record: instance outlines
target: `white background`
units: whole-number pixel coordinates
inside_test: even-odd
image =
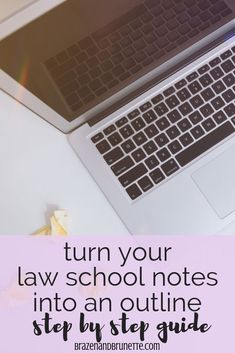
[[[48,223],[49,216],[54,209],[65,209],[69,212],[70,224],[70,234],[75,235],[102,234],[100,235],[128,234],[126,229],[104,196],[71,148],[65,135],[44,121],[35,114],[0,90],[0,234],[30,234],[42,226]]]

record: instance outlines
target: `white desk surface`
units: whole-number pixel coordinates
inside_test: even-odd
[[[70,219],[70,235],[123,235],[128,234],[126,229],[102,193],[76,155],[70,146],[65,135],[44,121],[35,114],[0,90],[0,235],[30,234],[42,226],[48,223],[48,217],[54,209],[67,209]]]

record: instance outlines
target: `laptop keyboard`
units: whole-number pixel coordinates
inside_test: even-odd
[[[109,95],[110,90],[116,87],[117,90],[129,79],[141,73],[142,68],[151,68],[154,63],[172,52],[176,48],[180,50],[180,46],[232,13],[224,1],[218,0],[147,0],[110,24],[50,58],[44,63],[45,67],[53,80],[71,111],[76,113],[87,105]]]
[[[235,132],[235,45],[233,47],[225,51],[219,56],[213,59],[155,96],[151,99],[117,120],[93,136],[91,140],[131,199],[136,199],[161,183],[208,150]]]

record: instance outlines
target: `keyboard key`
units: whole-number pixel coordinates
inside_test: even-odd
[[[185,9],[184,4],[180,3],[179,4],[176,0],[175,2],[174,10],[177,14],[183,12],[184,12]]]
[[[154,124],[149,125],[145,130],[144,130],[146,134],[149,138],[151,138],[158,134],[159,132],[159,131]]]
[[[152,103],[155,104],[156,104],[162,101],[164,97],[163,96],[162,94],[159,94],[153,98],[152,99]]]
[[[176,172],[178,169],[179,171],[179,167],[174,159],[171,159],[165,163],[161,166],[162,169],[166,175],[167,176],[169,176]]]
[[[146,192],[152,188],[153,187],[153,183],[151,181],[148,176],[144,176],[146,177],[141,178],[138,182],[139,185],[144,192]]]
[[[126,60],[122,62],[123,69],[124,67],[127,71],[128,70],[135,66],[135,60],[132,58],[127,58]]]
[[[158,184],[165,179],[165,177],[161,170],[158,168],[154,170],[150,173],[151,180],[152,179],[155,184]]]
[[[134,30],[139,28],[142,24],[141,20],[137,17],[134,21],[130,22],[130,26],[131,26],[133,30],[134,28]]]
[[[128,121],[126,117],[124,117],[122,118],[117,121],[116,122],[116,126],[119,128],[126,124]]]
[[[134,134],[134,130],[132,129],[130,125],[125,125],[124,127],[120,129],[120,132],[124,139],[128,138],[129,137]]]
[[[187,102],[185,103],[180,106],[179,107],[180,112],[185,116],[191,113],[193,110],[189,103]]]
[[[189,21],[190,24],[194,29],[189,32],[188,35],[191,38],[195,36],[199,33],[198,27],[200,28],[199,26],[201,23],[200,19],[196,18],[193,19]],[[195,28],[196,27],[198,28]]]
[[[157,46],[153,45],[148,45],[147,49],[146,47],[146,52],[148,55],[152,55],[153,54],[158,50]],[[146,40],[147,42],[147,37]]]
[[[131,73],[134,74],[139,71],[140,71],[142,67],[140,65],[136,65],[132,70],[131,68]]]
[[[223,111],[220,111],[215,114],[213,116],[214,119],[217,124],[220,124],[227,120],[227,118],[225,114],[224,115]]]
[[[150,109],[152,105],[151,104],[152,103],[148,102],[145,103],[138,108],[142,111],[140,112],[144,112],[149,109]]]
[[[212,92],[211,88],[207,88],[201,92],[201,94],[203,98],[206,102],[210,100],[214,97],[215,97],[215,95],[213,91]]]
[[[77,67],[77,63],[75,59],[73,58],[69,60],[60,65],[53,68],[50,72],[53,77],[53,78],[57,79],[56,78],[60,77],[64,74],[65,74],[70,70]],[[86,64],[85,67],[86,69]]]
[[[109,136],[108,139],[112,146],[114,147],[120,143],[121,141],[122,143],[122,138],[118,132],[115,132],[115,133]]]
[[[146,156],[146,155],[142,149],[140,148],[139,148],[133,152],[132,155],[132,156],[137,163],[144,159]]]
[[[151,156],[145,160],[145,163],[147,167],[151,170],[157,166],[159,165],[159,160],[158,162],[157,158],[153,155]]]
[[[116,127],[113,125],[111,125],[109,126],[103,130],[104,134],[107,135],[111,134],[112,132],[116,130]]]
[[[179,98],[181,102],[183,102],[189,98],[191,97],[191,95],[187,88],[183,88],[183,89],[178,92],[177,91],[178,98]]]
[[[118,80],[115,79],[113,80],[106,85],[110,88],[111,88],[117,85],[118,84]]]
[[[210,10],[214,15],[219,14],[224,10],[228,9],[227,8],[226,4],[222,1],[218,1],[220,2],[216,2],[215,5],[213,5],[210,9]]]
[[[152,16],[147,12],[145,12],[141,18],[144,23],[148,23],[152,20]]]
[[[90,86],[92,90],[96,90],[100,88],[102,86],[102,82],[101,84],[100,80],[96,79],[97,80],[92,81],[89,86]],[[89,78],[89,76],[87,75],[85,76],[88,76],[88,80]],[[86,78],[85,79],[86,81]]]
[[[101,154],[103,154],[110,150],[111,148],[111,147],[107,141],[105,140],[101,140],[103,141],[99,142],[96,146],[98,150]]]
[[[147,124],[148,124],[156,120],[157,118],[157,116],[153,110],[151,110],[147,111],[147,112],[143,114],[143,117]]]
[[[219,57],[216,57],[216,58],[209,62],[209,65],[212,67],[214,67],[218,65],[221,61]]]
[[[192,72],[194,73],[189,74],[186,78],[188,82],[191,82],[197,78],[198,76],[197,72]]]
[[[159,117],[160,117],[169,111],[169,110],[165,104],[163,103],[158,104],[155,108],[154,108]]]
[[[224,108],[224,110],[229,118],[230,117],[231,117],[235,115],[235,105],[232,103],[229,104],[229,105]]]
[[[209,74],[206,74],[204,75],[199,78],[199,80],[203,86],[203,87],[207,87],[208,86],[213,82]]]
[[[167,144],[169,141],[168,137],[163,133],[159,135],[155,138],[155,141],[158,145],[160,148]]]
[[[175,154],[179,152],[182,148],[182,147],[178,140],[176,140],[172,142],[168,145],[168,147],[172,154]]]
[[[143,50],[141,51],[137,51],[137,52],[134,56],[134,58],[137,63],[141,63],[141,61],[145,61],[143,60],[147,58],[147,56]],[[143,43],[145,43],[144,40]]]
[[[101,95],[105,93],[106,92],[106,88],[104,87],[102,87],[102,88],[96,91],[96,95],[100,96]]]
[[[190,28],[188,24],[183,24],[185,25],[180,26],[179,31],[180,32],[182,36],[188,33],[189,31],[190,33]],[[180,17],[179,19],[180,16],[178,18],[180,22]]]
[[[103,71],[106,72],[110,70],[111,68],[112,70],[113,65],[111,61],[109,60],[104,61],[101,65],[100,65]],[[105,75],[104,77],[104,81],[106,81],[107,77]]]
[[[208,132],[214,128],[216,127],[216,125],[214,121],[210,118],[209,118],[203,122],[202,125],[206,132]]]
[[[177,124],[180,129],[182,132],[186,132],[188,130],[192,127],[192,125],[188,119],[186,118],[185,118],[182,120]]]
[[[221,66],[223,69],[225,73],[227,73],[233,70],[235,67],[231,60],[227,60],[221,64]]]
[[[147,173],[147,169],[143,163],[141,163],[139,164],[120,177],[119,176],[119,181],[122,185],[122,186],[126,187],[134,182],[141,177]]]
[[[193,138],[192,137],[189,133],[186,133],[179,138],[179,139],[183,146],[185,147],[192,143],[193,142]]]
[[[210,5],[209,1],[202,1],[204,2],[200,1],[198,5],[201,10],[205,10],[209,8],[210,6]]]
[[[226,91],[222,94],[222,96],[227,103],[228,103],[235,99],[235,95],[231,89],[230,89]]]
[[[172,109],[179,105],[180,103],[180,102],[176,96],[174,95],[172,96],[167,99],[166,98],[166,103],[170,109]]]
[[[235,76],[231,73],[227,75],[223,78],[223,80],[227,87],[230,87],[235,84]]]
[[[108,165],[110,165],[114,163],[124,156],[124,154],[120,148],[118,147],[116,147],[116,148],[104,155],[104,158]]]
[[[116,176],[118,176],[126,171],[131,168],[134,164],[134,163],[130,156],[127,156],[112,166],[111,168],[113,172]]]
[[[202,88],[198,81],[195,81],[191,83],[188,87],[191,93],[194,94],[200,91]]]
[[[143,148],[148,155],[152,154],[153,153],[157,150],[157,146],[156,145],[153,141],[151,141],[147,142],[144,146],[143,144]]]
[[[127,114],[129,115],[127,115],[129,119],[133,119],[138,116],[140,115],[140,113],[138,109],[136,109],[131,112]]]
[[[220,56],[222,60],[225,60],[231,56],[232,56],[232,54],[231,50],[228,50],[225,52]]]
[[[167,116],[171,122],[173,124],[180,120],[181,118],[181,116],[177,110],[175,110],[171,111],[171,112],[167,114]]]
[[[111,81],[113,80],[113,77],[110,72],[107,72],[101,76],[101,79],[104,84],[105,85],[106,85]]]
[[[132,200],[134,200],[139,197],[142,193],[139,187],[135,184],[134,184],[130,186],[126,189],[126,191]]]
[[[134,150],[136,146],[135,145],[131,139],[129,139],[125,141],[121,144],[121,146],[125,153],[129,153]]]
[[[182,12],[181,14],[177,16],[178,21],[182,24],[188,21],[189,19],[189,17],[186,12]],[[186,27],[186,31],[188,31],[188,28],[191,28],[189,27]],[[184,26],[180,27],[183,28],[183,27]]]
[[[171,155],[167,148],[164,148],[160,150],[157,153],[157,155],[160,161],[163,162],[170,158],[171,156]]]
[[[175,84],[176,89],[179,89],[185,86],[187,83],[185,79],[183,79],[181,80]]]
[[[214,68],[214,69],[210,71],[211,76],[215,79],[213,80],[216,80],[222,77],[224,74],[220,67],[218,67]]]
[[[206,104],[202,107],[201,106],[200,111],[204,117],[207,117],[213,113],[214,111],[210,104],[208,103]]]
[[[195,96],[190,99],[190,102],[193,107],[193,108],[197,109],[199,107],[204,104],[204,102],[200,96],[198,95]]]
[[[205,133],[201,126],[199,125],[197,126],[196,126],[190,131],[194,138],[197,139],[204,135]]]
[[[170,125],[170,124],[167,118],[165,117],[162,118],[156,121],[156,124],[160,131],[162,131],[169,127]]]
[[[207,64],[203,66],[199,69],[198,70],[199,74],[203,74],[209,70],[210,69],[209,64],[208,66]]]
[[[193,113],[189,115],[189,118],[192,124],[195,125],[202,121],[203,119],[202,114],[201,116],[200,112],[196,111],[194,112]]]
[[[221,125],[216,129],[212,131],[201,139],[186,149],[180,152],[176,157],[177,160],[182,167],[186,165],[217,144],[222,141],[229,136],[235,132],[234,128],[230,122],[227,122],[222,125]]]
[[[150,56],[146,57],[146,58],[142,63],[143,67],[150,65],[153,61],[154,59],[151,57]]]
[[[136,118],[138,119],[133,120],[131,124],[132,124],[132,127],[136,130],[134,131],[138,131],[145,127],[146,125],[141,117]]]
[[[101,132],[97,134],[91,138],[92,142],[95,143],[99,142],[102,138],[103,139],[104,136]]]
[[[219,95],[218,97],[214,98],[211,102],[211,103],[215,110],[218,110],[224,106],[225,104],[223,100]]]
[[[168,97],[175,92],[175,90],[173,86],[171,87],[170,87],[164,91],[163,90],[163,95],[166,97]]]
[[[226,88],[222,81],[217,81],[216,83],[212,85],[212,87],[216,94],[218,94],[224,91]]]
[[[147,141],[147,139],[143,132],[139,132],[139,133],[133,136],[133,139],[135,143],[139,146],[145,142]]]
[[[178,128],[176,127],[178,126],[171,126],[170,128],[166,130],[166,133],[171,140],[172,140],[179,136],[180,134],[180,132]]]

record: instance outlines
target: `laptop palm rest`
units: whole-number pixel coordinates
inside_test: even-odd
[[[235,210],[235,146],[233,146],[213,160],[195,172],[193,173],[192,177],[194,181],[206,198],[209,203],[216,212],[220,218],[224,218],[230,214]]]

